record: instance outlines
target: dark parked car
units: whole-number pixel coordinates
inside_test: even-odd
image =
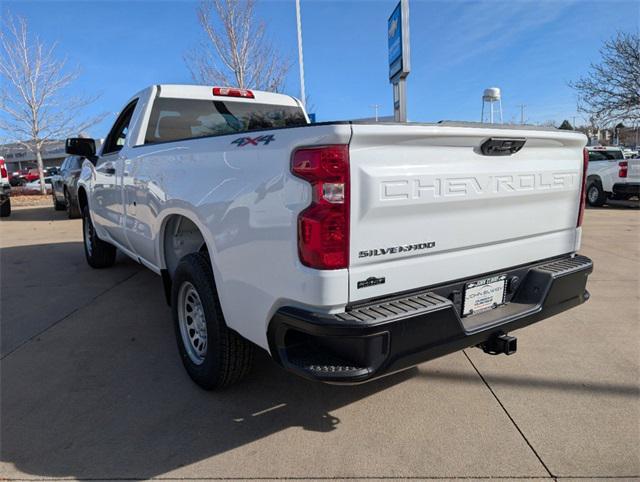
[[[26,184],[26,180],[23,178],[22,173],[21,171],[15,171],[9,173],[9,180],[10,186],[15,187],[21,186],[25,184]]]
[[[52,177],[52,197],[55,210],[67,210],[69,218],[78,218],[82,215],[78,204],[77,191],[77,183],[81,168],[84,158],[79,156],[70,156],[65,159],[60,168],[60,173]]]

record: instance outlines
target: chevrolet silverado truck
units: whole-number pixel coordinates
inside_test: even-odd
[[[622,149],[615,147],[596,146],[587,148],[589,159],[587,175],[587,201],[590,206],[598,207],[604,205],[609,199],[624,200],[640,196],[640,159],[625,159]]]
[[[586,302],[586,284],[593,262],[579,254],[585,194],[585,137],[579,133],[552,129],[444,122],[440,124],[331,122],[311,124],[300,102],[291,96],[232,88],[157,84],[136,94],[126,104],[98,152],[92,139],[72,138],[66,140],[66,153],[85,157],[78,184],[78,198],[83,220],[84,250],[89,266],[103,268],[114,265],[117,249],[160,275],[171,309],[180,357],[190,377],[205,389],[221,388],[240,379],[249,369],[256,344],[284,368],[309,379],[332,383],[360,383],[475,345],[492,354],[516,352],[517,344],[511,332]]]

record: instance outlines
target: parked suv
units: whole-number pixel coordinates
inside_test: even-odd
[[[640,159],[625,159],[622,149],[615,147],[596,146],[587,148],[589,159],[587,178],[587,200],[591,206],[602,206],[609,199],[627,200],[640,194]]]
[[[9,177],[4,158],[0,157],[0,217],[6,217],[10,216],[11,210],[10,193],[11,187],[9,181]]]
[[[68,214],[69,218],[78,218],[82,215],[78,205],[77,190],[77,183],[81,170],[82,163],[84,158],[80,156],[69,156],[64,161],[60,168],[60,173],[52,177],[52,197],[55,210],[66,210]]]

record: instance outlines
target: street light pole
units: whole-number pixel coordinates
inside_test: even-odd
[[[378,110],[380,106],[380,104],[373,104],[369,106],[374,109],[375,113],[375,122],[378,122],[379,118],[378,114]]]
[[[306,107],[306,98],[305,91],[304,72],[303,53],[302,42],[301,21],[300,4],[300,0],[296,0],[295,4],[296,6],[297,33],[298,47],[299,66],[300,76],[300,91],[301,101],[304,107]]]
[[[520,107],[520,124],[523,125],[525,120],[525,108],[528,106],[524,104],[519,104],[518,107]]]

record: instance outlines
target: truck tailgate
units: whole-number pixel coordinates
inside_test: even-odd
[[[626,182],[633,183],[640,183],[640,159],[627,159],[628,167],[628,172]]]
[[[383,125],[353,124],[350,147],[351,184],[350,281],[350,303],[474,276],[575,251],[578,236],[577,222],[582,175],[584,136],[573,132],[437,125]],[[527,139],[520,152],[505,156],[482,155],[480,145],[489,138]]]

